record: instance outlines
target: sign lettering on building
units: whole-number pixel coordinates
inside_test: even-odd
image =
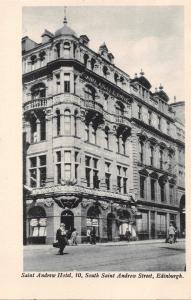
[[[119,99],[123,101],[127,101],[128,99],[122,95],[106,85],[105,83],[101,82],[94,78],[84,73],[81,76],[81,78],[96,86],[98,88],[103,90],[114,97]]]

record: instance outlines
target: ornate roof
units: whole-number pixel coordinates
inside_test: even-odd
[[[65,16],[64,21],[64,26],[59,29],[55,32],[55,36],[64,35],[72,35],[77,36],[77,35],[74,30],[72,30],[67,24],[67,20]]]

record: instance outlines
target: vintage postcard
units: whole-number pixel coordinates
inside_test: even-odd
[[[190,55],[189,34],[190,2],[150,1],[123,1],[115,2],[63,1],[54,2],[42,1],[9,1],[2,6],[2,34],[3,38],[2,65],[2,77],[7,82],[2,88],[1,111],[4,130],[1,135],[3,163],[2,182],[2,240],[1,259],[2,263],[0,299],[186,299],[191,298],[189,287],[190,275],[189,240],[189,201],[189,167],[190,161],[188,153],[189,127],[189,94]]]

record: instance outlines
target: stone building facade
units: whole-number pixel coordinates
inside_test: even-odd
[[[68,25],[65,17],[63,26],[53,34],[46,29],[42,35],[42,42],[38,44],[27,37],[22,38],[23,88],[23,160],[24,198],[23,207],[24,229],[24,239],[26,243],[53,243],[60,222],[64,222],[68,230],[77,229],[80,242],[87,242],[87,229],[95,226],[97,241],[117,241],[124,238],[126,230],[130,230],[132,239],[165,238],[170,221],[176,225],[180,233],[185,231],[183,223],[184,207],[180,206],[182,197],[185,197],[184,182],[184,126],[176,117],[176,110],[168,103],[169,99],[162,86],[152,92],[150,83],[142,71],[133,78],[115,66],[114,57],[105,44],[100,45],[98,54],[89,48],[89,38],[85,35],[78,36]],[[181,184],[179,174],[182,170]]]

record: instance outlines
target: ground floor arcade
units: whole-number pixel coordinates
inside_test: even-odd
[[[87,233],[89,229],[95,228],[97,240],[99,242],[114,241],[118,241],[126,239],[126,231],[130,232],[132,240],[165,238],[168,231],[169,224],[172,223],[176,226],[179,233],[181,230],[181,221],[182,215],[178,209],[152,206],[141,204],[138,205],[132,201],[118,201],[115,199],[104,200],[98,197],[96,198],[90,195],[85,197],[78,196],[64,195],[57,197],[44,197],[40,196],[26,200],[26,211],[24,223],[26,235],[26,243],[33,244],[38,243],[52,244],[55,240],[56,231],[59,227],[60,223],[65,223],[66,229],[71,231],[75,228],[78,233],[78,243],[84,243],[88,242],[88,238]]]

